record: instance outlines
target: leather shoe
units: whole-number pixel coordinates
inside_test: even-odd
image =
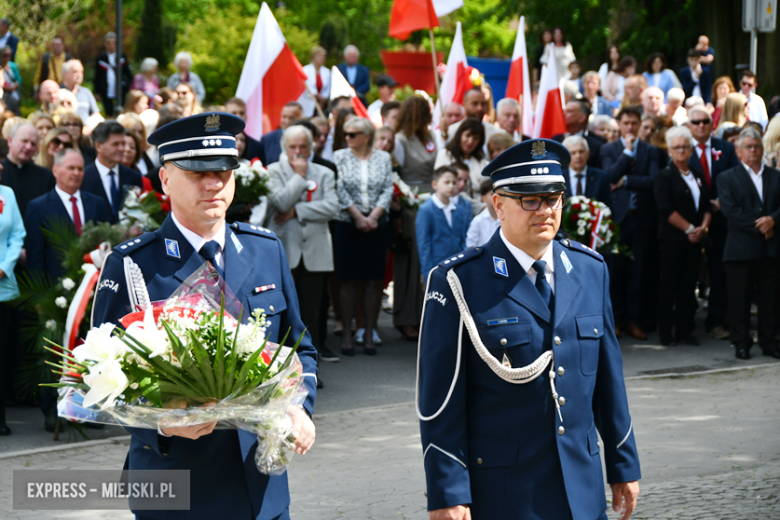
[[[677,340],[679,343],[690,346],[700,346],[701,344],[699,340],[698,340],[693,336],[688,336]]]
[[[735,357],[739,359],[747,360],[751,358],[750,354],[749,349],[745,348],[737,347],[735,353]]]
[[[777,347],[771,350],[769,349],[764,349],[763,352],[764,355],[769,356],[780,359],[780,347]]]
[[[58,421],[57,411],[56,407],[53,407],[46,412],[44,427],[47,432],[54,432],[56,427],[57,419]]]
[[[648,339],[647,334],[638,326],[634,324],[629,324],[627,330],[628,334],[632,336],[635,339],[639,340],[644,341]]]
[[[10,429],[4,421],[0,422],[0,436],[7,436],[11,434],[12,433]]]
[[[617,339],[620,339],[621,337],[622,330],[621,329],[619,326],[616,326],[615,329],[615,334]]]
[[[718,325],[708,332],[708,335],[716,339],[721,340],[729,339],[730,335],[729,331],[725,329],[725,327]]]
[[[677,343],[675,341],[669,340],[660,340],[661,345],[664,346],[673,347],[677,346]]]

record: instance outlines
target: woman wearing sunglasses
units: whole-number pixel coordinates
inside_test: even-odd
[[[73,140],[67,128],[58,127],[49,131],[45,137],[34,162],[43,167],[50,169],[52,168],[54,155],[66,148],[73,148]]]

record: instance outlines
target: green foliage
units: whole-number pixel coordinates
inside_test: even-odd
[[[149,57],[155,58],[160,64],[164,64],[168,62],[163,30],[163,11],[162,0],[144,0],[144,6],[143,15],[141,19],[141,25],[136,47],[136,61],[141,62],[144,58]]]

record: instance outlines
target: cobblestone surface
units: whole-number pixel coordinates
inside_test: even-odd
[[[780,393],[780,366],[770,366],[760,369],[686,378],[633,380],[627,382],[644,477],[641,483],[640,502],[633,519],[744,519],[759,520],[780,518],[780,411],[777,398]],[[377,409],[316,415],[317,442],[310,455],[294,457],[290,473],[292,499],[291,514],[295,520],[320,520],[343,519],[358,520],[425,519],[424,479],[418,428],[413,405],[406,404]],[[126,452],[126,440],[104,444],[73,446],[68,450],[29,454],[0,460],[0,519],[39,520],[101,519],[132,520],[130,512],[109,512],[11,511],[12,469],[121,468]],[[610,511],[610,519],[618,515]]]

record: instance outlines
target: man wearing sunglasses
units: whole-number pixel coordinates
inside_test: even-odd
[[[706,245],[710,288],[707,319],[704,326],[708,334],[717,339],[729,339],[729,334],[725,327],[725,319],[727,308],[725,268],[723,262],[723,252],[728,231],[726,219],[721,212],[717,189],[717,177],[723,172],[739,164],[734,147],[730,142],[712,136],[713,124],[712,117],[704,105],[698,105],[689,109],[688,114],[689,120],[688,127],[694,139],[693,145],[696,153],[692,154],[688,163],[691,169],[699,173],[699,177],[704,179],[711,197],[713,216],[709,228],[709,240]]]
[[[740,89],[747,99],[748,103],[749,112],[748,116],[750,121],[761,124],[763,131],[765,131],[769,121],[765,103],[763,99],[755,93],[757,86],[757,79],[754,73],[750,70],[744,70],[740,82]]]
[[[428,274],[418,365],[417,409],[421,430],[430,520],[511,519],[516,518],[594,520],[607,519],[598,439],[601,435],[614,510],[622,510],[621,520],[628,520],[636,504],[640,469],[623,378],[620,348],[615,336],[606,265],[601,255],[570,239],[556,240],[565,201],[565,175],[570,156],[566,148],[553,140],[535,139],[513,146],[488,165],[482,173],[492,178],[494,206],[502,226],[484,246],[470,249],[444,260]]]

